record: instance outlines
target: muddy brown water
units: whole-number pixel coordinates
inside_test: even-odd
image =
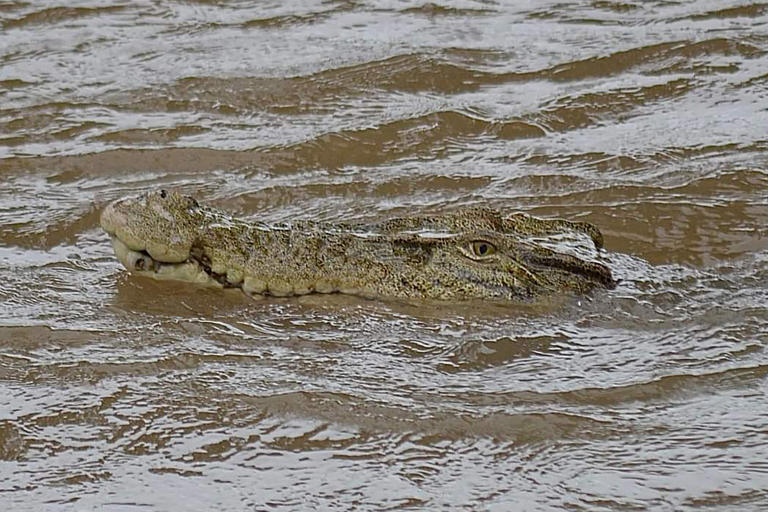
[[[671,1],[236,1],[0,0],[0,509],[9,511],[256,510],[768,510],[768,3],[737,0]],[[608,262],[621,283],[615,290],[534,307],[407,304],[334,295],[255,301],[229,293],[132,277],[120,268],[98,223],[99,210],[113,198],[160,187],[174,187],[252,220],[377,220],[404,213],[437,213],[473,204],[595,222],[605,233]]]

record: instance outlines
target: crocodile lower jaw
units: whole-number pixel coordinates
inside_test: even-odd
[[[111,235],[111,243],[118,259],[128,271],[134,274],[160,280],[168,280],[188,282],[214,288],[239,288],[246,294],[250,296],[257,296],[266,295],[282,297],[315,293],[341,293],[358,295],[371,298],[370,294],[356,288],[341,288],[330,282],[322,280],[310,285],[300,286],[275,281],[269,282],[249,276],[242,278],[237,282],[230,282],[226,280],[226,274],[216,274],[211,271],[210,266],[202,263],[191,253],[184,262],[174,263],[160,261],[152,257],[147,251],[130,249],[117,235]]]

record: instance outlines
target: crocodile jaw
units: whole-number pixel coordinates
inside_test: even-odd
[[[143,250],[139,251],[132,249],[117,236],[111,234],[111,244],[118,259],[128,271],[134,274],[161,280],[169,280],[189,282],[201,285],[219,288],[224,287],[221,283],[211,277],[196,260],[188,260],[177,263],[164,262],[156,259],[149,253]]]
[[[246,276],[238,281],[222,281],[220,274],[218,279],[211,274],[211,270],[205,266],[191,255],[186,261],[175,263],[164,262],[154,259],[147,251],[130,249],[117,235],[111,235],[111,243],[117,258],[127,270],[133,274],[159,280],[167,280],[187,282],[214,288],[239,288],[248,296],[272,295],[277,297],[296,295],[305,295],[313,292],[322,293],[331,293],[341,291],[321,279],[306,289],[289,286],[279,287],[266,281],[250,276]],[[341,290],[345,293],[357,293],[359,290]]]

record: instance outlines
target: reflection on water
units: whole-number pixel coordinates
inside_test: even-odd
[[[631,2],[325,1],[289,2],[25,2],[0,0],[0,389],[0,501],[10,510],[466,509],[471,510],[761,510],[768,502],[768,414],[765,407],[768,367],[768,96],[768,10],[764,4],[734,1]],[[614,291],[527,307],[469,304],[408,304],[334,295],[254,301],[242,295],[132,277],[121,270],[97,221],[100,210],[111,198],[169,185],[252,220],[377,220],[404,213],[440,213],[471,204],[591,221],[605,233],[608,263],[621,282]]]

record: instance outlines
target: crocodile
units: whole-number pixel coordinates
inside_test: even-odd
[[[223,288],[239,288],[250,296],[286,296],[336,292],[374,298],[433,299],[451,301],[486,299],[510,302],[531,302],[545,295],[588,292],[595,288],[613,288],[616,283],[604,262],[552,248],[544,241],[570,234],[592,242],[596,254],[603,248],[603,236],[593,224],[562,219],[544,219],[521,213],[504,214],[491,208],[472,207],[441,215],[400,217],[373,223],[337,223],[309,221],[275,224],[242,220],[220,210],[199,204],[194,198],[173,190],[164,189],[116,200],[105,207],[100,218],[101,226],[110,236],[115,255],[129,272],[158,279],[170,279]]]

